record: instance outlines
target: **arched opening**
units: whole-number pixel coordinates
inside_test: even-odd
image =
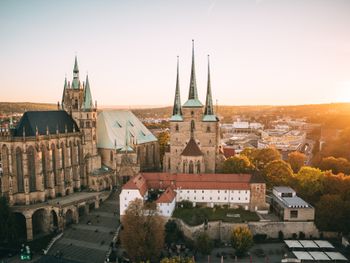
[[[29,178],[29,188],[30,192],[35,192],[36,190],[36,178],[35,159],[35,150],[33,146],[30,146],[27,151],[28,170]]]
[[[18,146],[16,149],[16,166],[17,182],[17,190],[19,193],[23,193],[24,191],[24,185],[23,168],[23,160],[22,151]]]
[[[44,187],[45,189],[50,185],[49,180],[49,178],[47,170],[47,153],[46,146],[44,145],[41,146],[41,150],[42,158],[41,156],[42,166],[42,171],[44,179]]]
[[[9,154],[8,149],[6,145],[3,145],[3,146],[0,153],[1,157],[0,160],[2,163],[2,173],[0,170],[0,192],[6,196],[7,196],[8,191],[9,187]]]
[[[66,149],[64,143],[62,142],[60,146],[61,150],[61,166],[63,171],[64,177],[65,184],[67,180],[66,176],[65,165],[66,165],[65,160],[65,155],[66,155],[65,153]]]
[[[59,185],[59,182],[57,174],[57,163],[56,146],[53,144],[51,144],[52,166],[52,168],[54,176],[54,182],[55,186]]]
[[[85,215],[85,206],[79,206],[78,210],[79,218]]]
[[[91,210],[95,209],[95,202],[91,203],[89,205],[89,211],[93,211]]]
[[[196,166],[196,172],[197,174],[201,173],[201,166],[200,161],[197,161]]]
[[[50,223],[49,218],[45,209],[38,209],[33,213],[32,218],[33,236],[34,238],[47,234],[49,231]]]
[[[18,235],[18,239],[22,241],[26,241],[27,240],[26,225],[26,220],[25,216],[21,213],[15,212],[14,215],[14,219],[16,227],[16,230]]]
[[[66,196],[70,194],[70,189],[66,189],[65,194]]]
[[[195,121],[193,120],[191,120],[191,133],[193,133],[195,129]]]
[[[73,213],[71,209],[68,209],[65,216],[65,225],[68,226],[72,224],[73,222]]]
[[[192,174],[194,173],[194,165],[192,159],[189,163],[189,173]]]
[[[183,173],[186,173],[187,163],[185,160],[183,163]]]
[[[58,217],[55,211],[53,210],[51,210],[50,215],[50,232],[57,232],[58,228]]]

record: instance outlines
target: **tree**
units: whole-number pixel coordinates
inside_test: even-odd
[[[248,227],[237,227],[233,229],[231,238],[232,246],[235,250],[237,256],[243,256],[253,245],[253,236],[251,232]]]
[[[157,137],[158,137],[159,147],[160,159],[160,163],[163,164],[163,159],[166,149],[168,146],[168,145],[170,138],[169,132],[165,132],[167,131],[163,132],[160,132]]]
[[[181,230],[179,228],[177,224],[174,220],[169,220],[165,225],[165,242],[168,246],[179,241],[183,239],[183,234]]]
[[[270,187],[281,185],[289,185],[293,177],[293,172],[289,164],[282,160],[274,160],[266,165],[263,171],[263,174],[267,183],[268,187],[272,188]]]
[[[241,155],[244,155],[248,157],[250,161],[258,170],[262,170],[267,164],[274,160],[279,160],[281,159],[281,155],[277,149],[270,147],[271,148],[257,149],[251,149],[253,148],[244,149],[241,153]]]
[[[154,261],[158,261],[162,249],[164,244],[164,223],[162,218],[157,213],[153,206],[145,207],[141,199],[136,199],[129,204],[122,219],[122,223],[123,229],[121,233],[121,242],[122,246],[126,251],[128,255],[133,262],[137,262],[149,260]]]
[[[307,166],[303,166],[295,176],[295,187],[300,196],[308,201],[308,202],[315,203],[318,201],[323,192],[324,186],[323,181],[324,177],[324,173],[320,169]]]
[[[175,257],[171,257],[173,258],[164,258],[159,262],[162,263],[195,263],[195,261],[193,259],[189,258],[185,257],[187,258]]]
[[[305,154],[302,153],[297,151],[295,151],[288,154],[288,161],[291,166],[292,169],[294,173],[296,173],[300,170],[302,166],[304,166],[306,158]]]
[[[17,241],[18,235],[14,216],[12,212],[11,212],[6,198],[4,197],[0,197],[0,243],[9,244],[11,244]]]
[[[234,173],[238,174],[243,173],[249,173],[253,171],[254,169],[254,164],[253,166],[247,156],[243,155],[235,155],[225,160],[223,164],[223,173]]]
[[[210,255],[211,252],[213,248],[213,242],[210,238],[208,234],[205,232],[201,232],[197,237],[196,239],[195,246],[198,251],[203,255]]]
[[[350,175],[350,163],[347,159],[340,157],[341,158],[336,158],[332,156],[328,157],[326,157],[321,160],[318,166],[321,170],[325,171],[327,170],[331,170],[333,174],[344,173]]]

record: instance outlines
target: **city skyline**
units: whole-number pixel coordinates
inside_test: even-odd
[[[124,105],[172,105],[176,78],[176,57],[180,55],[180,79],[181,101],[186,101],[189,85],[191,58],[191,39],[195,39],[196,70],[199,98],[204,104],[207,78],[207,54],[211,54],[211,78],[214,103],[217,99],[220,105],[287,105],[344,102],[350,102],[350,16],[350,3],[346,1],[267,1],[181,1],[176,3],[153,1],[147,4],[137,1],[133,3],[107,1],[102,4],[96,1],[61,1],[57,3],[41,1],[22,2],[18,1],[5,1],[0,4],[0,32],[2,36],[0,54],[1,101],[22,101],[55,103],[62,95],[65,74],[68,80],[72,79],[74,56],[78,56],[80,79],[84,80],[88,71],[93,98],[101,106]]]

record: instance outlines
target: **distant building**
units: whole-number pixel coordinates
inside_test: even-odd
[[[292,188],[283,186],[278,186],[273,188],[273,193],[271,202],[271,206],[274,212],[279,216],[281,220],[286,221],[314,221],[315,215],[315,210],[312,206],[296,195],[296,192]]]
[[[156,190],[161,192],[159,196],[155,201],[161,215],[167,217],[171,216],[175,207],[176,202],[187,201],[192,202],[194,207],[198,204],[205,205],[209,207],[216,205],[227,205],[231,207],[241,207],[247,210],[254,211],[266,209],[265,196],[266,187],[264,181],[260,176],[248,174],[182,174],[160,173],[142,173],[129,180],[129,182],[123,186],[120,196],[120,214],[124,215],[125,211],[128,207],[129,203],[137,198],[147,202],[149,194],[153,191]]]

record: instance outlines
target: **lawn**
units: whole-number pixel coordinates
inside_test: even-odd
[[[173,217],[181,219],[187,224],[193,226],[203,224],[206,218],[209,221],[216,221],[220,220],[224,222],[241,223],[249,221],[259,221],[259,217],[255,212],[251,212],[240,208],[236,209],[221,207],[210,208],[206,207],[199,208],[195,207],[193,208],[176,208],[173,214]]]

